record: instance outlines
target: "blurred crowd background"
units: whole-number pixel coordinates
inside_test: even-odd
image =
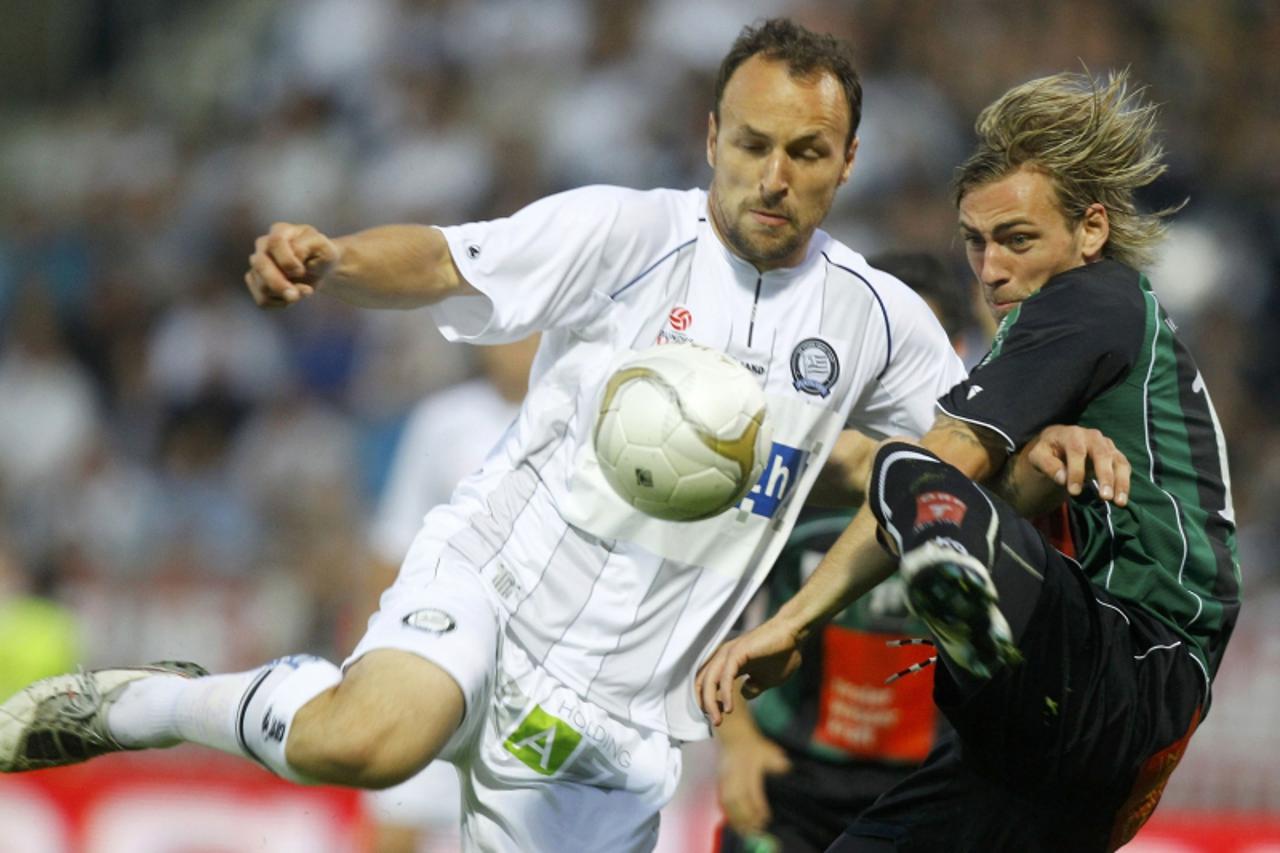
[[[1078,0],[1038,3],[901,0],[625,0],[42,0],[0,0],[0,498],[0,645],[8,623],[29,648],[72,644],[84,665],[189,656],[215,669],[246,667],[291,650],[343,658],[369,615],[361,579],[368,562],[367,527],[405,416],[422,396],[474,375],[475,355],[445,344],[425,314],[360,312],[322,298],[281,314],[254,309],[241,281],[254,238],[276,220],[309,222],[332,234],[395,220],[446,224],[501,216],[542,195],[587,183],[682,187],[708,184],[704,139],[715,67],[741,26],[765,15],[786,14],[852,42],[865,88],[860,154],[826,230],[866,254],[893,249],[936,251],[955,267],[956,288],[969,288],[947,182],[966,152],[976,111],[1009,86],[1046,72],[1129,68],[1161,108],[1170,171],[1142,200],[1151,208],[1186,202],[1151,277],[1198,358],[1229,440],[1247,600],[1209,718],[1167,796],[1178,804],[1280,810],[1280,734],[1270,721],[1280,700],[1280,572],[1273,558],[1280,476],[1280,4],[1269,0]],[[16,664],[0,653],[0,672],[18,673]]]

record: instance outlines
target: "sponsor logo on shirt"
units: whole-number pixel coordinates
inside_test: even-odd
[[[624,784],[626,776],[623,772],[632,765],[632,754],[605,725],[594,719],[581,707],[562,699],[556,715],[536,703],[503,743],[505,749],[532,770],[543,776],[551,776],[566,770],[570,778],[608,787]]]
[[[582,735],[565,721],[547,712],[538,705],[534,705],[531,711],[503,743],[505,749],[527,766],[539,774],[549,776],[559,771],[581,742]]]
[[[675,308],[668,319],[669,328],[665,328],[659,331],[655,341],[655,345],[678,344],[697,344],[693,337],[680,330],[688,327],[692,322],[691,314],[682,308]],[[764,376],[768,370],[764,364],[749,361],[734,356],[730,353],[726,353],[755,376]],[[684,312],[686,319],[680,321],[682,325],[677,325],[676,312]]]
[[[773,518],[782,505],[801,475],[808,457],[808,451],[773,442],[761,476],[739,505],[740,511]]]
[[[656,345],[688,343],[692,343],[693,339],[689,335],[679,332],[667,329],[662,329],[658,334],[656,340]]]
[[[794,389],[804,393],[824,398],[828,396],[838,379],[840,370],[837,356],[833,347],[821,338],[808,338],[799,342],[793,350],[790,361]]]
[[[692,343],[694,339],[685,332],[692,326],[693,318],[691,311],[683,306],[674,306],[668,315],[666,325],[657,335],[656,341],[658,345],[684,343]]]

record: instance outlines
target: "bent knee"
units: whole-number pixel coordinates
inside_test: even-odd
[[[319,781],[378,790],[401,783],[417,773],[438,755],[461,722],[463,701],[460,689],[442,669],[417,657],[394,652],[414,660],[386,656],[356,663],[339,685],[308,703],[296,714],[286,742],[286,760],[296,770]]]
[[[357,717],[347,716],[320,705],[306,707],[297,715],[286,744],[286,758],[290,766],[306,776],[323,782],[364,788],[379,789],[393,786],[410,778],[435,758],[447,737],[438,742],[402,722],[399,714],[387,714],[371,709]]]
[[[290,766],[309,777],[324,783],[371,789],[382,789],[394,786],[411,778],[433,759],[434,755],[427,753],[411,754],[400,747],[394,738],[378,743],[368,739],[351,739],[322,743],[290,737],[285,752]]]

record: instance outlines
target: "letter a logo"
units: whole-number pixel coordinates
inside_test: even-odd
[[[536,704],[516,729],[504,742],[504,747],[524,764],[540,774],[548,776],[558,772],[582,741],[581,734],[564,721],[546,712]]]
[[[510,749],[518,754],[522,750],[530,750],[540,757],[538,763],[543,773],[551,773],[550,764],[552,752],[555,741],[556,729],[553,727],[533,734],[517,741],[510,742]]]

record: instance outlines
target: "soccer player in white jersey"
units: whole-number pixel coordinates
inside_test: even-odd
[[[862,89],[843,46],[782,19],[744,30],[721,65],[706,141],[711,189],[637,191],[596,185],[543,199],[505,219],[451,227],[385,226],[334,239],[306,225],[278,224],[257,241],[245,281],[262,307],[289,307],[319,291],[367,307],[428,307],[432,319],[451,340],[491,344],[544,333],[523,411],[483,467],[428,515],[367,633],[342,668],[315,658],[289,657],[240,674],[197,677],[165,667],[105,670],[38,683],[4,706],[0,719],[0,770],[68,764],[107,751],[194,742],[253,759],[286,779],[376,788],[401,782],[438,757],[457,765],[464,784],[463,844],[479,850],[648,850],[656,841],[659,811],[676,789],[682,741],[710,736],[692,686],[697,665],[712,652],[765,576],[821,470],[827,487],[856,502],[867,471],[866,443],[841,440],[836,464],[826,464],[845,426],[876,436],[924,433],[937,398],[963,377],[962,367],[929,309],[917,295],[817,228],[854,165]],[[727,352],[760,378],[776,437],[764,475],[738,508],[704,521],[675,524],[636,514],[612,493],[595,464],[590,438],[599,393],[617,356],[661,342],[689,340]]]

